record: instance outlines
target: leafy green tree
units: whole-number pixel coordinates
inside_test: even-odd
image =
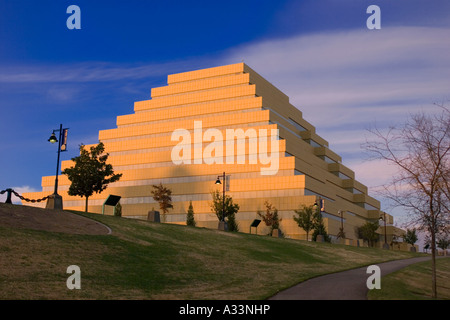
[[[359,238],[361,238],[369,242],[369,246],[373,247],[376,241],[378,240],[379,236],[376,232],[379,227],[379,221],[377,220],[373,222],[368,221],[365,224],[361,226],[356,228],[357,233]]]
[[[170,210],[168,209],[173,208],[171,195],[172,193],[171,189],[168,188],[164,186],[160,183],[159,185],[152,185],[153,189],[151,192],[154,200],[159,203],[160,208],[162,212],[163,222],[167,221],[166,220],[166,213]]]
[[[444,235],[438,235],[436,245],[437,243],[437,247],[442,249],[443,250],[447,250],[450,244],[450,239]]]
[[[314,229],[314,211],[313,206],[305,206],[303,205],[299,210],[295,210],[295,214],[293,218],[296,222],[300,228],[302,228],[306,233],[306,238],[308,241],[309,233],[310,231]]]
[[[280,222],[283,220],[278,217],[278,212],[277,208],[267,201],[266,202],[265,200],[264,205],[266,208],[265,213],[264,213],[260,211],[257,212],[258,216],[262,218],[262,219],[266,225],[266,226],[270,227],[270,231],[269,235],[271,235],[273,231],[273,230],[281,228],[280,227]]]
[[[223,220],[227,222],[229,231],[238,231],[238,225],[235,218],[235,214],[239,211],[239,205],[234,203],[231,197],[225,194],[225,199],[220,192],[216,190],[211,193],[212,197],[212,201],[210,205],[211,211],[215,213],[220,222]]]
[[[272,230],[278,229],[279,231],[280,229],[280,224],[282,220],[283,219],[279,218],[278,213],[278,211],[275,207],[275,210],[273,218]]]
[[[407,229],[407,231],[404,237],[404,241],[409,244],[412,245],[413,245],[417,242],[418,238],[416,234],[416,229],[414,228],[412,229]]]
[[[109,183],[117,182],[121,178],[122,174],[114,174],[112,165],[106,163],[106,162],[110,154],[104,152],[105,150],[104,145],[101,141],[98,145],[90,147],[90,151],[86,150],[84,145],[80,145],[80,155],[71,159],[75,162],[75,165],[62,171],[62,174],[65,174],[71,182],[68,192],[69,195],[76,196],[85,197],[85,210],[87,213],[88,207],[88,199],[94,193],[100,193],[106,189]]]
[[[313,241],[317,241],[317,236],[319,235],[323,236],[324,241],[327,242],[331,242],[331,240],[328,234],[327,233],[323,220],[320,208],[317,208],[314,212],[314,218],[313,216],[314,225],[313,229],[314,229],[312,236]]]
[[[232,231],[236,232],[240,230],[239,229],[238,225],[236,221],[235,213],[233,213],[229,215],[228,214],[227,219],[228,231]]]
[[[192,201],[190,201],[190,203],[186,217],[186,225],[189,226],[196,226],[196,223],[194,217],[194,212],[192,204]]]

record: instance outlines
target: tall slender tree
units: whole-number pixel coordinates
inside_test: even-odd
[[[382,195],[392,201],[395,205],[403,207],[409,214],[409,224],[429,234],[432,254],[432,297],[437,298],[436,281],[436,234],[443,232],[450,222],[450,110],[443,104],[435,104],[438,108],[437,113],[430,109],[426,113],[422,112],[411,115],[404,124],[397,127],[390,127],[385,133],[378,129],[368,130],[373,134],[373,139],[367,141],[363,146],[374,158],[383,160],[397,168],[397,173],[384,186]]]
[[[195,218],[194,217],[194,212],[192,204],[192,201],[190,201],[190,203],[186,217],[186,225],[189,226],[196,226]]]
[[[306,240],[310,239],[309,238],[309,232],[314,229],[314,211],[313,206],[307,206],[303,205],[301,209],[295,210],[296,217],[295,215],[293,218],[294,219],[300,228],[302,228],[306,233]]]
[[[314,212],[313,221],[314,219],[314,224],[312,238],[315,241],[317,241],[317,236],[320,235],[322,236],[324,241],[327,242],[331,242],[331,239],[326,230],[320,208],[316,208]]]
[[[212,192],[211,191],[212,201],[210,204],[211,211],[215,213],[219,221],[226,221],[228,225],[228,231],[238,231],[238,225],[235,218],[235,214],[239,211],[240,206],[236,203],[234,203],[232,197],[225,195],[225,199],[223,196],[218,190],[216,190]]]
[[[363,225],[355,228],[356,233],[358,237],[362,239],[367,241],[369,246],[372,247],[374,246],[376,241],[379,239],[379,235],[376,231],[378,230],[379,226],[379,221],[377,220],[375,221],[368,221]]]
[[[417,242],[418,238],[416,233],[416,229],[414,228],[410,229],[407,229],[407,231],[404,237],[404,241],[409,244],[413,246]],[[415,246],[414,249],[412,250],[415,250]]]
[[[163,186],[161,182],[159,185],[152,185],[153,189],[151,192],[154,200],[159,203],[160,208],[162,212],[163,219],[163,222],[166,222],[166,213],[167,215],[169,209],[173,208],[171,195],[172,193],[171,189],[168,188],[164,186]]]
[[[278,215],[278,209],[266,200],[263,205],[267,208],[266,209],[264,213],[261,211],[257,211],[258,216],[261,217],[264,222],[270,229],[269,235],[271,235],[274,229],[279,229],[282,220]]]

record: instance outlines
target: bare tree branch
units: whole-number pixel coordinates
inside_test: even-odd
[[[392,164],[399,170],[389,182],[383,186],[383,195],[394,203],[406,209],[409,214],[410,223],[418,225],[420,230],[425,230],[430,234],[433,259],[432,292],[435,297],[436,295],[435,251],[436,245],[436,233],[448,232],[450,199],[450,110],[443,104],[435,104],[441,111],[433,115],[422,112],[410,115],[405,124],[400,127],[389,127],[384,134],[377,127],[368,131],[373,134],[373,140],[367,140],[363,147],[371,154],[373,159],[385,160],[388,164]]]

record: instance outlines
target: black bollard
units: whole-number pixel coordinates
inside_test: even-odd
[[[9,188],[9,189],[4,190],[7,192],[7,198],[5,203],[6,203],[12,204],[11,198],[11,194],[13,190]]]

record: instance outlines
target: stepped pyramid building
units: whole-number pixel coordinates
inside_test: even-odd
[[[197,226],[217,229],[218,219],[209,206],[212,200],[211,192],[215,190],[222,192],[222,185],[215,185],[218,176],[226,175],[226,193],[241,207],[236,216],[240,232],[251,232],[250,224],[257,217],[257,210],[265,211],[264,201],[268,201],[278,209],[279,216],[282,220],[280,228],[287,238],[305,239],[305,233],[293,219],[294,211],[304,205],[323,204],[322,213],[328,233],[335,239],[342,222],[347,239],[358,239],[354,229],[369,220],[378,220],[381,214],[379,201],[368,195],[367,187],[356,180],[354,172],[341,163],[341,157],[329,149],[328,142],[315,133],[315,128],[302,117],[302,112],[292,105],[287,96],[243,63],[169,75],[167,86],[152,88],[151,100],[134,102],[134,113],[117,117],[117,128],[99,131],[99,138],[110,155],[108,162],[112,164],[116,173],[123,173],[121,181],[111,184],[102,194],[95,194],[89,198],[89,211],[101,213],[104,201],[110,194],[121,196],[122,216],[146,219],[150,209],[159,210],[159,205],[151,198],[152,185],[161,183],[172,190],[173,207],[165,217],[165,223],[185,224],[189,202],[193,205]],[[64,209],[84,210],[84,199],[66,195],[70,184],[66,176],[60,176],[58,194],[63,195]],[[55,176],[42,177],[42,192],[25,194],[27,198],[41,198],[53,192]],[[387,234],[391,238],[394,231],[392,216],[387,215]],[[259,235],[267,233],[268,229],[262,222],[256,231]],[[73,161],[62,161],[62,169],[72,166]]]

